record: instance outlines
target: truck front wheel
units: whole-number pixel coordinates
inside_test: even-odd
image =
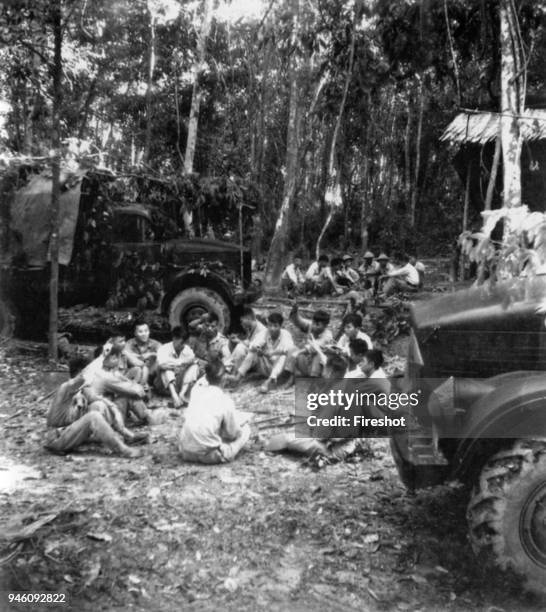
[[[475,553],[484,557],[503,569],[511,569],[523,578],[525,590],[544,596],[546,592],[546,439],[517,440],[512,448],[496,453],[484,467],[469,505],[467,514],[471,542]]]
[[[203,287],[192,287],[181,291],[175,295],[169,305],[168,312],[169,322],[172,328],[177,326],[181,326],[186,330],[189,323],[206,312],[213,312],[219,317],[219,329],[225,331],[229,330],[230,324],[230,310],[228,305],[224,299],[216,292],[210,289]]]

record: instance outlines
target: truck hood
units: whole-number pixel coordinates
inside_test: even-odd
[[[458,329],[478,328],[482,330],[518,330],[521,316],[526,319],[525,326],[529,324],[528,318],[543,321],[544,315],[540,316],[536,311],[543,303],[546,308],[546,275],[540,275],[528,279],[524,278],[498,283],[492,287],[480,286],[447,294],[435,299],[412,305],[412,324],[415,330],[426,330],[443,328]]]
[[[412,324],[423,361],[422,375],[428,377],[460,376],[469,377],[488,377],[516,370],[546,370],[546,276],[541,275],[499,283],[490,288],[483,286],[447,294],[439,298],[414,305],[412,309]]]
[[[240,246],[226,241],[196,238],[190,239],[176,238],[166,242],[167,249],[195,254],[202,252],[205,254],[227,252],[240,252]],[[244,247],[243,252],[249,252],[249,249],[245,248]]]

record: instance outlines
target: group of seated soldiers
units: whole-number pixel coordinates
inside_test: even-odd
[[[324,254],[311,264],[305,273],[302,266],[303,260],[299,254],[294,255],[292,262],[284,269],[281,279],[282,287],[288,294],[339,295],[348,290],[359,289],[367,291],[373,295],[383,294],[388,296],[398,292],[415,292],[423,285],[424,265],[413,257],[403,254],[395,254],[394,266],[386,254],[382,253],[376,258],[372,252],[368,251],[363,255],[361,265],[357,268],[353,267],[354,258],[347,253],[342,257],[334,257],[330,260],[328,256]]]
[[[324,310],[316,310],[310,319],[302,317],[296,302],[290,313],[291,322],[305,335],[298,348],[291,333],[285,328],[282,313],[272,312],[264,325],[251,308],[245,306],[240,321],[245,335],[227,337],[220,332],[218,316],[209,312],[192,322],[186,335],[179,327],[172,330],[170,343],[162,344],[151,338],[148,323],[136,321],[133,338],[126,342],[124,334],[114,333],[91,362],[80,356],[70,362],[70,379],[57,390],[47,417],[46,449],[59,453],[70,452],[86,442],[100,442],[114,452],[128,458],[141,455],[132,445],[146,443],[149,435],[127,427],[131,424],[144,425],[153,423],[150,401],[153,392],[170,398],[175,408],[187,407],[184,411],[184,422],[178,438],[179,451],[185,460],[207,463],[218,463],[232,460],[248,440],[250,432],[246,417],[235,410],[233,400],[221,387],[235,386],[248,377],[258,375],[265,379],[258,390],[266,394],[273,385],[291,386],[297,377],[360,378],[385,378],[382,353],[374,348],[371,339],[362,329],[362,316],[357,313],[346,314],[337,340],[330,326],[330,314]]]

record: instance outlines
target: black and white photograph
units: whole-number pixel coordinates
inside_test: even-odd
[[[0,612],[540,612],[546,609],[546,2],[542,0],[0,0]]]

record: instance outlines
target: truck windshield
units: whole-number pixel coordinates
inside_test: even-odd
[[[113,227],[113,232],[114,242],[125,242],[136,243],[151,241],[151,230],[149,221],[145,216],[129,213],[119,213],[115,215]]]

